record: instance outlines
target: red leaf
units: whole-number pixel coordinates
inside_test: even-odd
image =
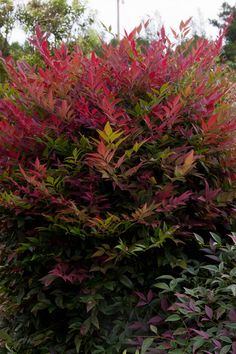
[[[127,177],[129,177],[133,175],[143,166],[143,162],[140,162],[139,164],[131,168],[126,171],[125,171],[124,175]]]
[[[102,141],[100,141],[98,145],[98,147],[97,151],[98,151],[100,155],[104,156],[106,152],[106,148],[104,142]]]
[[[84,280],[89,277],[86,269],[78,267],[71,267],[68,263],[60,262],[49,272],[49,274],[42,278],[41,279],[41,280],[45,286],[47,286],[51,284],[56,278],[61,278],[65,281],[69,281],[69,282],[73,283],[76,281],[82,282]]]

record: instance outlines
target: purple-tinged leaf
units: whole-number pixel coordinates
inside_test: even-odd
[[[148,321],[148,324],[153,324],[154,325],[158,324],[163,321],[162,317],[158,315],[157,315],[153,317]]]
[[[160,305],[161,303],[161,309],[165,312],[168,310],[169,306],[169,305],[168,301],[166,297],[162,297],[161,300]]]
[[[229,321],[236,322],[236,311],[234,309],[230,309],[228,315],[229,318],[231,320]]]
[[[137,321],[129,325],[129,328],[134,330],[145,329],[145,325],[141,322]]]
[[[147,301],[139,301],[136,305],[136,307],[142,307],[147,305]]]
[[[232,354],[236,354],[236,342],[235,340],[232,344]]]
[[[205,312],[209,319],[212,319],[213,317],[213,311],[209,306],[205,305]]]
[[[194,312],[196,311],[196,306],[194,301],[192,300],[190,300],[189,305],[189,309]]]
[[[138,297],[144,301],[146,301],[146,298],[145,294],[141,293],[142,292],[135,291],[135,293]]]
[[[153,291],[151,290],[149,290],[147,296],[147,300],[149,304],[152,300],[154,296]]]
[[[221,349],[222,345],[221,342],[216,339],[212,339],[212,342],[216,345],[217,349]]]
[[[209,334],[207,332],[200,330],[192,329],[193,333],[194,332],[203,338],[207,340],[209,339]]]
[[[206,255],[206,257],[215,261],[218,262],[220,261],[219,257],[212,255]]]

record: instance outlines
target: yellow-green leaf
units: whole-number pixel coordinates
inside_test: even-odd
[[[113,132],[111,127],[109,121],[108,121],[105,126],[104,130],[105,134],[109,137]]]
[[[80,349],[82,341],[81,337],[78,335],[74,338],[74,341],[76,349],[76,353],[80,353]]]

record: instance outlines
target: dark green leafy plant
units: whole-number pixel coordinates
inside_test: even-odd
[[[191,261],[186,269],[177,277],[172,274],[157,277],[157,283],[153,284],[153,291],[149,289],[149,301],[147,301],[144,294],[138,292],[139,301],[136,306],[143,307],[143,313],[137,310],[137,315],[141,320],[134,322],[130,327],[136,332],[136,337],[133,341],[134,348],[123,352],[126,353],[142,353],[145,345],[147,349],[146,353],[173,354],[184,353],[188,354],[195,353],[215,353],[219,354],[236,352],[236,238],[235,234],[230,235],[231,239],[225,242],[217,235],[211,232],[210,244],[204,245],[203,239],[197,235],[197,239],[200,244],[200,249],[205,255],[201,261]],[[149,314],[151,310],[152,317],[148,319]],[[155,314],[155,305],[158,309]],[[157,294],[155,289],[160,289]],[[139,345],[140,349],[136,350]]]

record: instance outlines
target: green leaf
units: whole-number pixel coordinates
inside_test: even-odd
[[[141,354],[145,354],[148,349],[149,349],[152,344],[154,340],[154,338],[146,338],[143,342],[141,349]]]
[[[228,289],[232,291],[234,297],[235,295],[236,297],[236,284],[233,284],[229,286],[225,289]]]
[[[226,336],[219,336],[219,340],[224,342],[232,344],[230,343],[232,343],[232,339]]]
[[[9,344],[12,340],[10,336],[6,331],[2,330],[0,330],[0,339],[1,339],[8,342]]]
[[[219,265],[219,271],[222,272],[223,272],[224,268],[224,262],[221,262]]]
[[[173,333],[174,336],[182,336],[186,334],[187,330],[186,328],[180,327],[181,328],[177,328]]]
[[[5,348],[7,349],[7,354],[18,354],[16,352],[11,349],[8,345],[9,344],[5,344]]]
[[[43,310],[49,307],[50,303],[51,304],[49,300],[45,300],[44,302],[40,302],[35,304],[31,310],[31,311],[35,316],[39,310]]]
[[[198,349],[206,342],[206,339],[205,339],[201,337],[195,337],[194,342],[193,348],[194,352],[194,354],[197,350]]]
[[[113,291],[115,287],[115,282],[109,281],[105,283],[104,282],[103,287],[111,291]]]
[[[150,325],[150,331],[151,331],[156,334],[157,334],[158,330],[157,332],[157,327],[153,325]]]
[[[63,309],[64,308],[63,301],[63,296],[62,295],[57,295],[59,296],[56,296],[55,301],[56,305],[60,308]]]
[[[133,284],[131,280],[125,275],[122,275],[119,279],[122,284],[127,287],[131,289],[133,289]]]
[[[234,267],[230,272],[230,276],[232,277],[236,277],[236,267]]]
[[[212,272],[218,272],[219,270],[217,266],[213,265],[209,265],[205,266],[200,267],[208,270]]]
[[[169,275],[163,275],[156,278],[157,279],[169,279],[171,280],[175,279],[173,276]]]
[[[197,240],[200,245],[204,245],[204,239],[199,235],[195,233],[194,232],[194,236],[196,240]]]
[[[40,333],[40,334],[33,337],[32,342],[34,346],[38,346],[44,343],[45,344],[50,337],[51,332],[48,333],[48,332],[44,333]]]
[[[210,234],[212,237],[217,243],[217,244],[221,244],[222,242],[221,238],[216,234],[212,232],[210,232]]]
[[[221,349],[219,354],[225,354],[229,352],[231,348],[231,345],[227,345],[225,346]]]
[[[81,337],[78,335],[74,338],[74,341],[76,349],[76,353],[80,353],[80,349],[82,341]]]
[[[99,321],[97,315],[95,311],[93,311],[91,316],[91,320],[94,327],[98,329],[100,329],[100,326]]]
[[[169,286],[167,286],[169,285],[163,282],[158,282],[160,283],[155,283],[154,286],[158,288],[166,290],[170,290]]]
[[[230,329],[233,330],[235,330],[236,332],[236,323],[226,323],[225,326]]]
[[[174,314],[169,316],[164,320],[167,322],[173,322],[181,320],[180,316],[176,314]]]

